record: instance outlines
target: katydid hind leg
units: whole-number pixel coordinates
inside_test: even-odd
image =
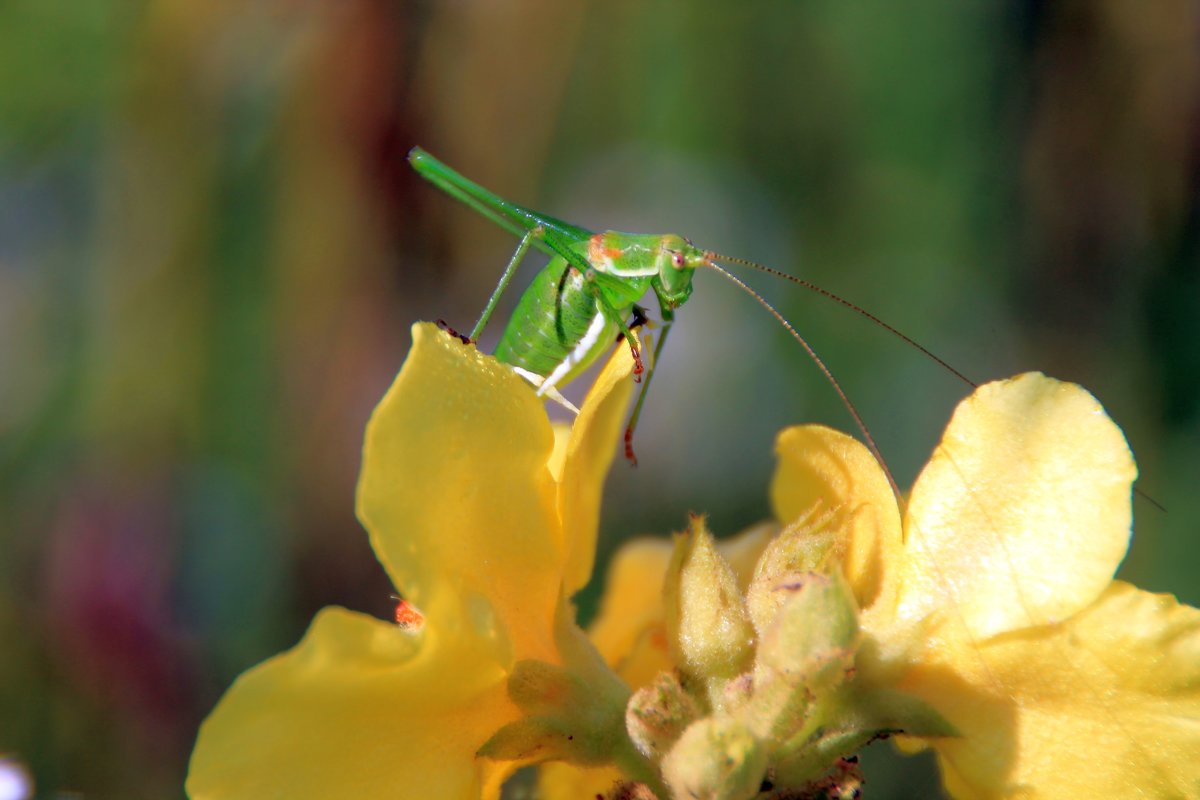
[[[517,268],[529,249],[534,240],[544,235],[544,229],[539,226],[529,230],[524,234],[483,310],[470,335],[470,340],[476,341],[482,332],[494,310],[501,296],[507,288]]]
[[[580,409],[572,403],[553,386],[545,386],[547,380],[538,374],[517,366],[512,366],[513,371],[525,379],[532,385],[538,389],[537,396],[544,396],[576,415],[580,414]]]
[[[576,366],[584,362],[593,353],[593,349],[599,344],[608,319],[604,311],[600,310],[595,315],[588,329],[573,349],[566,354],[540,385],[537,392],[538,396],[544,396],[556,388],[558,384],[568,377]]]
[[[616,327],[629,344],[635,361],[634,371],[635,381],[640,382],[644,368],[637,339],[622,318],[593,283],[593,290],[597,311],[588,329],[578,342],[550,372],[538,388],[537,396],[545,396],[556,389],[557,385],[568,378],[578,366],[591,360],[596,355],[596,348],[606,348],[604,331]]]

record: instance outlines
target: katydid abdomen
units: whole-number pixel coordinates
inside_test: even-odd
[[[620,335],[619,325],[603,313],[585,275],[560,257],[555,257],[535,278],[522,295],[494,351],[497,360],[553,381],[554,385],[564,385],[589,367]],[[614,292],[606,289],[607,300],[619,315],[628,315],[634,303],[649,289],[650,277],[622,281]]]

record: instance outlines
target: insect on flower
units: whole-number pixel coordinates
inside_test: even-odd
[[[910,338],[858,306],[810,282],[760,264],[699,248],[684,237],[672,234],[636,234],[613,231],[595,232],[510,202],[471,181],[418,147],[410,150],[409,161],[420,175],[521,239],[468,339],[477,340],[519,265],[532,246],[551,258],[524,292],[495,349],[494,356],[536,386],[538,396],[547,397],[574,412],[579,411],[557,391],[590,367],[618,336],[627,341],[635,360],[635,378],[643,382],[625,433],[625,456],[636,465],[631,439],[676,310],[691,297],[694,272],[701,267],[712,269],[755,299],[797,340],[834,389],[880,463],[885,463],[860,414],[818,354],[800,334],[765,298],[717,262],[739,265],[782,278],[827,297],[874,322],[925,354],[973,388],[975,383]],[[632,329],[646,319],[637,302],[650,291],[658,302],[662,329],[647,367]],[[900,491],[889,475],[895,493]]]
[[[625,456],[634,463],[632,436],[676,311],[690,299],[695,270],[709,267],[752,297],[802,346],[845,405],[895,495],[895,541],[909,547],[906,582],[911,594],[900,620],[925,616],[954,629],[959,645],[954,666],[975,681],[972,698],[999,698],[994,707],[1007,711],[1006,699],[1016,698],[1035,711],[1042,702],[1056,711],[1042,723],[1110,738],[1110,751],[1123,754],[1113,763],[1134,764],[1148,760],[1139,713],[1113,700],[1108,674],[1092,669],[1076,641],[1046,634],[1088,624],[1087,605],[1070,592],[1093,599],[1095,587],[1076,588],[1095,577],[1103,590],[1128,541],[1130,492],[1133,474],[1132,459],[1118,429],[1105,427],[1104,445],[1085,452],[1082,440],[1061,448],[1048,433],[1067,429],[1051,425],[1017,446],[1050,462],[1062,457],[1079,457],[1082,464],[1065,472],[1074,483],[1051,471],[1043,475],[1025,465],[1014,474],[1028,479],[1028,502],[1012,503],[1013,480],[1003,482],[1009,495],[988,495],[990,475],[970,467],[963,441],[944,442],[935,457],[945,493],[938,501],[908,506],[864,421],[827,366],[797,330],[766,299],[721,264],[745,267],[779,277],[841,304],[901,338],[973,388],[976,384],[919,344],[860,307],[805,280],[753,262],[703,249],[678,235],[595,232],[509,202],[467,179],[417,147],[408,156],[417,173],[521,239],[466,341],[477,340],[531,247],[551,257],[521,296],[493,354],[536,387],[536,394],[576,410],[558,391],[622,339],[629,346],[642,386],[625,432]],[[1097,579],[1082,560],[1057,578],[1066,586],[1062,620],[1035,591],[1056,583],[1027,577],[1029,558],[1054,562],[1066,539],[1063,530],[1098,530],[1100,523],[1069,527],[1065,521],[1096,511],[1093,503],[1072,499],[1108,491],[1112,512],[1105,518],[1112,545]],[[996,724],[973,738],[948,737],[946,764],[966,764],[1002,794],[1015,761],[993,746],[1000,730],[1013,735],[1007,746],[1040,749],[1044,743],[1020,729]],[[1054,665],[1031,677],[1017,666],[1010,670],[995,660],[1006,631],[1035,631],[1045,640],[1037,651]],[[913,655],[926,646],[919,634],[887,653],[878,672],[908,675],[905,690],[920,690],[926,664]],[[634,329],[646,319],[638,303],[650,291],[656,298],[662,330],[645,364]],[[990,438],[1019,438],[1020,425],[978,424],[980,451],[995,455]],[[1099,406],[1091,397],[1029,378],[1022,386],[1043,386],[1046,398],[1071,395],[1092,410],[1081,418],[1093,419]],[[1137,594],[1137,601],[1165,618],[1193,613]],[[975,557],[991,567],[987,580],[952,580],[954,573],[976,568]],[[1082,477],[1102,473],[1107,459],[1120,466],[1117,479]],[[1047,780],[1026,756],[1020,774]],[[1045,520],[1017,513],[1016,509],[1051,508]],[[884,624],[879,642],[904,640]],[[1166,743],[1188,738],[1175,731],[1158,737]],[[979,718],[974,711],[962,717],[964,729]],[[872,609],[875,626],[891,612]],[[1121,597],[1125,589],[1117,584],[1104,598]],[[996,609],[1003,609],[1007,627],[998,626]],[[1186,718],[1182,703],[1172,712]],[[969,548],[960,536],[975,536]]]

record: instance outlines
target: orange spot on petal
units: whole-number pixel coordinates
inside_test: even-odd
[[[424,623],[424,616],[414,605],[403,599],[397,598],[397,603],[394,616],[396,624],[405,631],[414,632],[420,631]]]

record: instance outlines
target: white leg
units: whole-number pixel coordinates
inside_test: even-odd
[[[545,388],[546,379],[537,374],[522,368],[513,366],[512,370],[538,388],[537,394],[548,398],[577,415],[579,414],[579,409],[553,387]]]
[[[548,395],[565,376],[569,373],[571,369],[584,360],[598,341],[606,326],[606,321],[602,312],[598,312],[584,335],[574,349],[555,368],[540,386],[537,392],[539,396]]]

